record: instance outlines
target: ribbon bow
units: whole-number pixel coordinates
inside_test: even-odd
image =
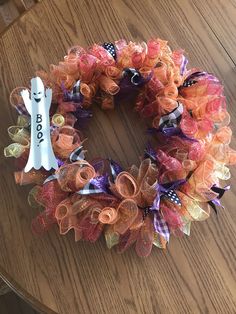
[[[168,242],[169,241],[170,233],[168,225],[164,219],[162,218],[159,210],[160,208],[160,201],[162,197],[166,197],[168,199],[172,202],[178,205],[181,205],[181,202],[176,192],[175,193],[175,189],[186,182],[186,180],[182,179],[184,180],[176,180],[176,181],[164,184],[157,184],[157,194],[152,205],[149,209],[149,211],[153,212],[154,216],[154,227],[155,231],[164,237],[167,241]]]
[[[151,79],[152,73],[151,73],[145,78],[143,77],[139,71],[133,68],[125,68],[123,71],[122,79],[121,79],[119,84],[120,90],[115,96],[115,102],[118,103],[122,100],[126,100],[127,101],[137,95],[141,87],[145,84]]]
[[[83,146],[80,146],[77,148],[70,154],[69,159],[69,160],[71,163],[76,161],[83,160],[84,160],[85,156],[84,155]],[[52,180],[58,179],[58,174],[55,173],[51,175],[42,183],[45,184]],[[59,166],[63,165],[64,163],[62,161],[58,159],[58,162]]]
[[[161,133],[165,136],[178,136],[186,140],[197,142],[197,140],[193,138],[191,138],[184,134],[182,130],[178,127],[178,125],[181,119],[183,112],[183,106],[180,102],[176,102],[178,103],[178,105],[174,110],[169,113],[160,117],[159,126],[158,128],[149,128],[147,132],[151,134],[155,132]]]
[[[106,174],[104,175],[98,176],[92,179],[79,191],[77,193],[81,195],[97,194],[102,193],[111,194],[111,193],[109,189],[109,178],[108,174]],[[122,169],[119,164],[110,159],[109,160],[110,168],[113,182],[114,182],[117,176],[122,170]]]

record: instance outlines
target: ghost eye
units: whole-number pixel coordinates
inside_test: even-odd
[[[43,92],[38,92],[38,94],[41,94]]]
[[[36,95],[35,91],[33,94]]]

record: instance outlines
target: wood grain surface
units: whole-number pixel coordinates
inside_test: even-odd
[[[47,313],[73,314],[86,313],[236,313],[236,269],[235,265],[236,241],[236,168],[232,169],[231,190],[224,199],[225,208],[205,222],[195,223],[192,228],[190,238],[172,239],[168,248],[165,252],[154,248],[150,257],[143,259],[139,258],[132,249],[122,255],[107,249],[103,239],[93,245],[86,243],[75,243],[72,234],[63,237],[59,235],[56,227],[42,238],[37,238],[32,235],[30,229],[31,220],[38,212],[27,205],[27,195],[29,188],[16,186],[13,177],[13,162],[4,158],[1,153],[0,162],[1,171],[0,190],[1,199],[0,210],[0,274],[16,292],[41,311]],[[174,1],[135,0],[56,0],[52,1],[44,0],[19,19],[0,37],[0,52],[1,126],[0,139],[2,148],[10,143],[6,130],[16,119],[16,115],[10,107],[8,100],[10,91],[16,86],[27,84],[37,69],[48,69],[49,64],[58,62],[65,54],[68,47],[77,43],[86,46],[95,42],[112,41],[121,38],[138,41],[156,37],[167,39],[173,48],[184,47],[192,65],[199,66],[208,71],[213,72],[223,81],[232,119],[231,127],[236,135],[236,74],[235,70],[236,54],[236,2],[228,0],[178,0]],[[138,162],[146,143],[145,127],[131,107],[122,105],[113,112],[105,113],[94,107],[94,116],[87,133],[89,140],[86,147],[89,151],[88,157],[109,156],[119,161],[125,166]],[[232,147],[236,148],[236,140],[234,135]]]

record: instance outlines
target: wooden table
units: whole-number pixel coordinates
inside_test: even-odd
[[[214,213],[208,221],[194,224],[189,238],[176,239],[172,237],[168,250],[164,251],[154,248],[150,257],[146,259],[139,258],[132,249],[123,255],[118,255],[114,250],[108,251],[103,240],[93,245],[85,243],[75,243],[72,234],[63,237],[59,235],[56,227],[42,238],[36,238],[31,234],[30,221],[38,212],[27,205],[28,188],[16,186],[13,179],[13,164],[1,155],[0,206],[0,274],[16,292],[38,309],[47,313],[73,314],[80,313],[236,313],[236,269],[235,265],[236,231],[236,168],[232,169],[231,190],[224,199],[225,209],[220,210],[218,217]],[[216,74],[224,83],[230,113],[234,123],[236,116],[236,75],[235,71],[236,53],[236,2],[228,0],[159,1],[125,0],[52,1],[44,0],[23,16],[3,34],[0,40],[1,137],[1,145],[5,146],[10,143],[5,129],[15,121],[16,116],[9,106],[8,99],[10,91],[16,86],[26,84],[37,69],[47,69],[50,63],[57,63],[65,54],[67,47],[79,43],[84,46],[97,42],[111,41],[123,37],[129,40],[146,40],[153,36],[167,39],[173,48],[184,47],[192,65],[201,66],[205,69]],[[89,157],[96,157],[99,151],[101,156],[110,156],[126,165],[138,162],[145,145],[144,127],[130,107],[119,107],[116,112],[104,113],[96,108],[89,132]],[[232,129],[236,135],[236,124],[232,123]],[[234,137],[232,146],[236,146]]]

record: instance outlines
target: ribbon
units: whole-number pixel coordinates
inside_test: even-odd
[[[174,136],[178,136],[183,139],[194,142],[198,142],[198,140],[193,138],[191,138],[184,134],[182,130],[178,127],[166,127],[162,129],[158,128],[149,128],[148,131],[149,134],[153,134],[154,132],[161,133],[165,136],[170,137]]]
[[[114,182],[118,174],[123,171],[122,167],[117,163],[111,159],[109,159],[111,173],[113,181]]]
[[[144,78],[139,71],[133,68],[125,68],[123,72],[122,79],[121,79],[119,84],[120,90],[115,96],[115,102],[118,103],[122,100],[127,100],[131,99],[137,95],[141,87],[145,84],[151,79],[152,73],[151,73],[146,77],[148,78]]]
[[[178,102],[178,106],[171,112],[165,115],[164,115],[160,118],[158,131],[167,136],[178,136],[184,139],[191,141],[197,142],[197,140],[193,138],[186,136],[178,125],[182,117],[183,111],[184,109],[182,103]]]
[[[183,75],[185,73],[188,62],[188,60],[183,54],[182,58],[182,62],[180,68],[180,75]]]
[[[63,100],[67,102],[72,101],[76,103],[81,103],[83,100],[83,96],[80,91],[80,80],[78,80],[74,85],[71,91],[68,91],[65,87],[64,83],[61,84],[61,87],[63,91]]]
[[[59,168],[60,167],[64,165],[64,163],[61,159],[57,158],[56,157]]]
[[[183,85],[178,88],[180,89],[184,87],[189,87],[197,83],[200,78],[201,80],[201,77],[206,77],[211,80],[216,81],[216,79],[213,75],[206,72],[201,71],[197,71],[191,74],[184,80]],[[217,80],[218,82],[218,79]]]
[[[177,107],[173,110],[167,114],[164,115],[160,117],[159,126],[160,129],[171,127],[177,127],[181,119],[183,112],[184,109],[182,103],[181,103],[177,101]]]
[[[181,205],[181,202],[176,192],[175,193],[175,189],[186,182],[186,181],[187,180],[184,179],[180,180],[176,180],[176,181],[164,184],[157,184],[157,194],[153,202],[152,206],[144,209],[144,218],[149,212],[149,211],[153,212],[154,216],[154,220],[153,222],[155,231],[159,234],[164,237],[167,242],[169,242],[170,235],[170,231],[168,225],[165,220],[161,217],[161,215],[159,211],[160,207],[160,202],[162,197],[166,197],[168,199],[172,202],[178,205]],[[145,157],[151,159],[155,164],[157,161],[156,154],[155,150],[150,146],[149,144],[145,151]]]
[[[159,211],[155,211],[154,216],[154,228],[157,233],[164,237],[164,238],[168,243],[169,241],[170,235],[170,231],[168,226],[166,222],[161,216]]]
[[[45,184],[53,180],[56,180],[58,177],[58,175],[54,173],[55,174],[53,174],[46,178],[46,180],[42,183]]]
[[[109,178],[108,174],[103,175],[99,176],[98,176],[92,179],[84,188],[77,192],[78,194],[82,195],[86,195],[102,193],[111,194],[111,192],[109,188]],[[122,170],[121,166],[113,160],[109,159],[110,166],[113,182],[114,182],[117,176]]]
[[[184,80],[183,85],[178,88],[187,87],[189,87],[195,84],[196,82],[197,84],[197,79],[202,76],[206,75],[208,73],[199,71],[197,72],[195,72],[191,74]]]
[[[181,202],[177,194],[174,190],[178,187],[186,182],[186,181],[187,180],[183,179],[182,180],[178,180],[164,184],[157,184],[157,194],[153,202],[152,206],[148,208],[148,212],[149,211],[153,212],[154,216],[154,220],[153,222],[155,231],[160,234],[168,241],[169,241],[170,233],[168,225],[165,221],[161,216],[159,209],[160,209],[160,201],[162,197],[165,197],[169,199],[169,200],[177,205],[181,205]]]
[[[82,195],[86,195],[95,194],[104,193],[108,194],[108,190],[107,187],[109,184],[108,176],[106,175],[102,176],[99,176],[90,180],[82,189],[77,192],[78,194]]]
[[[146,149],[144,151],[144,158],[148,158],[154,163],[158,162],[157,161],[156,154],[156,152],[151,146],[149,142],[148,145]]]
[[[223,196],[226,191],[230,190],[230,185],[226,186],[223,188],[219,187],[215,185],[213,185],[211,189],[215,192],[219,194],[217,198],[219,199],[223,197]]]
[[[107,51],[114,59],[115,61],[117,57],[116,51],[116,48],[114,44],[110,42],[105,42],[102,46],[103,48],[107,50]]]
[[[84,160],[84,155],[83,146],[80,146],[74,150],[70,155],[69,158],[70,162],[74,162],[80,160]],[[42,183],[45,184],[50,181],[58,179],[58,174],[55,174],[55,173],[51,175]],[[65,163],[59,159],[57,159],[58,165],[61,166]]]
[[[131,84],[135,86],[139,86],[143,84],[144,84],[144,79],[141,75],[139,71],[134,68],[125,68],[123,71],[123,78],[126,79],[126,83],[128,84],[132,83]]]
[[[208,204],[212,207],[216,214],[218,213],[217,211],[217,207],[219,207],[223,208],[225,207],[221,204],[220,199],[223,197],[224,193],[230,189],[230,185],[226,186],[223,188],[219,187],[215,185],[214,184],[211,188],[212,191],[219,194],[218,195],[215,199],[214,199],[210,201],[208,201]]]
[[[81,190],[77,191],[77,194],[84,195],[96,194],[103,193],[109,194],[111,193],[109,189],[109,180],[108,173],[104,175],[98,176],[90,180]],[[84,146],[80,146],[74,150],[70,155],[68,160],[72,163],[78,161],[84,160],[85,158],[83,147]],[[116,177],[122,170],[121,166],[117,163],[112,160],[108,160],[110,161],[110,167],[113,179],[114,181]],[[58,179],[58,174],[53,173],[55,174],[50,175],[44,182],[43,184],[44,184],[52,180],[54,180]],[[58,160],[58,163],[64,163],[60,160]]]
[[[85,158],[84,152],[83,150],[83,146],[80,146],[74,150],[70,155],[69,158],[70,162],[76,162],[74,161],[84,160]]]
[[[161,198],[164,197],[168,198],[170,201],[178,205],[181,205],[181,202],[175,190],[177,188],[181,185],[187,182],[186,181],[185,179],[180,179],[182,180],[177,180],[175,181],[163,184],[157,184],[157,194],[155,199],[154,200],[153,204],[150,208],[150,210],[159,210],[160,202]]]
[[[165,136],[171,137],[172,136],[178,136],[183,139],[195,142],[197,142],[197,140],[193,138],[191,138],[184,134],[182,130],[178,127],[178,125],[181,119],[183,111],[183,106],[180,102],[176,102],[178,103],[178,105],[174,110],[169,113],[165,115],[161,116],[159,123],[159,128],[149,128],[147,133],[151,134],[155,132],[159,132],[163,134]]]

